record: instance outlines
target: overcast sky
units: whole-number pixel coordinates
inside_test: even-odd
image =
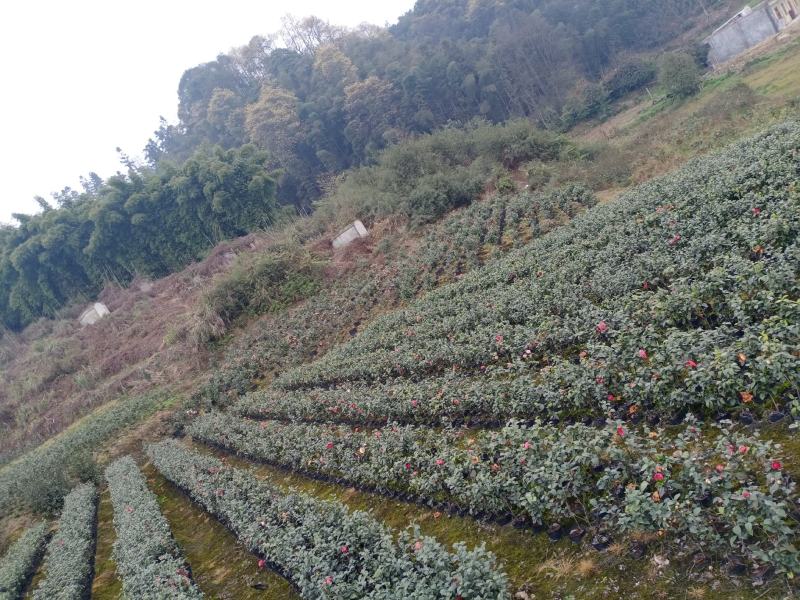
[[[246,44],[253,35],[271,33],[280,28],[282,15],[289,14],[299,17],[315,14],[335,24],[353,26],[363,22],[379,24],[393,23],[413,6],[413,0],[284,0],[272,1],[142,0],[122,2],[118,0],[31,0],[5,3],[0,21],[0,74],[3,80],[0,102],[2,133],[0,137],[0,222],[10,222],[12,212],[33,213],[39,209],[32,199],[35,194],[50,199],[50,193],[68,185],[78,188],[78,176],[95,170],[104,179],[120,169],[115,149],[118,145],[131,156],[138,156],[158,124],[159,115],[176,122],[178,80],[185,69],[210,60],[233,47]]]

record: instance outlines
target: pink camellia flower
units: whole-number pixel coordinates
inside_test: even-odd
[[[740,445],[738,449],[738,452],[742,454],[746,454],[749,450],[750,449],[749,446],[744,445]]]
[[[126,508],[126,512],[131,513],[133,513],[134,510],[132,506],[127,506]]]
[[[460,400],[456,398],[452,400],[452,404],[455,406],[461,405],[460,404]]]
[[[266,565],[266,561],[263,559],[259,559],[257,563],[258,569],[261,570],[265,569]]]
[[[419,540],[415,542],[414,547],[415,551],[419,551],[422,550],[423,544],[424,543],[420,540]]]
[[[411,403],[412,407],[416,408],[418,404],[418,401],[416,400],[411,400]]]
[[[347,554],[349,551],[349,549],[347,545],[343,545],[342,547],[341,545],[340,552],[343,554]]]
[[[776,460],[771,463],[771,469],[775,471],[778,471],[782,469],[782,464],[781,462]]]
[[[329,449],[333,449],[334,445],[334,443],[333,442],[329,442],[326,444],[326,448]]]
[[[656,472],[653,476],[653,479],[657,481],[663,481],[664,479],[664,474],[660,472]]]
[[[503,344],[504,339],[503,335],[498,334],[498,335],[495,336],[495,342],[499,345]]]
[[[410,470],[411,468],[411,464],[409,463],[405,463],[405,468],[406,470]]]
[[[761,208],[757,207],[753,207],[752,210],[753,215],[756,216],[760,215],[761,211]]]
[[[327,576],[324,581],[325,585],[331,585],[333,584],[333,580],[332,576]]]
[[[607,396],[608,401],[612,402],[615,401],[615,397],[613,394],[609,393]]]
[[[603,385],[605,382],[605,380],[603,376],[597,376],[595,379],[596,383],[599,385]]]
[[[642,288],[646,290],[649,289],[650,286],[648,281],[644,281],[642,285]]]
[[[435,460],[437,466],[441,466],[444,465],[445,461],[443,459],[439,458]]]
[[[680,243],[681,238],[680,234],[676,233],[668,242],[669,246],[674,246],[678,244],[679,241]]]
[[[647,360],[648,356],[647,352],[644,348],[640,348],[637,353],[638,357],[642,359],[643,360]]]
[[[604,334],[608,331],[609,327],[605,321],[601,321],[596,325],[596,330],[598,334]]]
[[[623,427],[622,426],[618,426],[616,430],[616,434],[621,437],[624,437],[625,433],[625,431]]]
[[[523,444],[523,448],[526,450],[530,449],[531,448],[531,444],[529,441],[525,441]]]
[[[698,364],[698,363],[693,360],[690,359],[685,362],[685,366],[688,368],[692,369],[697,368]]]
[[[745,499],[749,499],[751,495],[752,494],[748,491],[746,490],[742,492],[742,497]]]
[[[725,466],[721,464],[717,464],[715,468],[718,473],[720,473],[724,472],[725,468]]]
[[[374,437],[377,439],[381,438],[382,433],[380,432],[382,431],[378,430],[374,432]]]

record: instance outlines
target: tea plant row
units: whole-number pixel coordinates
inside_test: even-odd
[[[27,583],[33,574],[43,554],[49,532],[49,525],[43,522],[29,528],[21,536],[7,551],[0,559],[0,600],[16,600],[22,593]]]
[[[312,364],[289,371],[275,381],[276,390],[323,388],[360,381],[370,384],[390,378],[424,379],[450,372],[511,377],[530,375],[534,384],[531,394],[534,407],[578,414],[604,400],[626,407],[670,409],[740,407],[754,401],[777,405],[800,398],[800,284],[800,248],[797,243],[800,220],[800,125],[790,122],[728,148],[725,152],[692,162],[674,174],[643,185],[613,203],[596,207],[520,250],[464,277],[460,282],[439,288],[406,308],[378,318],[357,337]]]
[[[96,534],[97,500],[97,490],[92,483],[85,483],[77,486],[65,497],[57,531],[48,544],[43,568],[45,576],[33,593],[34,600],[82,600],[88,596],[92,576]]]
[[[423,499],[432,505],[522,522],[565,526],[571,523],[596,526],[597,530],[656,533],[695,551],[711,551],[722,557],[732,551],[747,557],[754,564],[766,564],[798,574],[797,523],[795,485],[784,471],[777,446],[752,434],[720,426],[702,427],[691,419],[674,438],[662,430],[631,431],[619,423],[600,429],[579,425],[557,427],[541,424],[526,427],[513,422],[498,432],[389,426],[371,431],[337,426],[247,420],[220,413],[200,416],[188,430],[193,437],[249,457],[301,472],[409,499]]]
[[[25,508],[40,511],[51,511],[59,508],[63,498],[78,480],[93,476],[95,468],[92,453],[102,444],[121,431],[151,414],[164,404],[164,398],[155,394],[131,398],[124,398],[112,406],[98,410],[52,440],[47,444],[37,447],[6,466],[0,468],[0,513],[8,513]]]
[[[396,306],[402,298],[408,299],[448,281],[452,281],[490,259],[560,226],[596,202],[594,195],[584,187],[572,185],[550,192],[512,196],[498,196],[452,213],[430,228],[419,249],[393,259],[389,267],[363,262],[350,276],[339,279],[336,286],[324,289],[301,305],[261,321],[254,333],[248,333],[228,350],[222,365],[200,391],[197,398],[219,406],[227,404],[229,396],[237,396],[251,389],[255,380],[309,361],[325,353],[332,344],[340,341],[343,332],[355,332],[362,323],[371,319],[377,310]]]
[[[433,539],[420,535],[416,529],[409,529],[398,536],[363,511],[350,511],[340,503],[315,499],[305,495],[285,492],[257,479],[249,472],[228,467],[219,460],[192,452],[175,441],[166,441],[148,447],[147,452],[156,468],[168,479],[182,488],[210,513],[224,522],[250,550],[264,557],[262,565],[270,564],[296,586],[304,598],[391,598],[395,599],[472,598],[509,598],[505,575],[496,567],[494,557],[480,547],[469,552],[463,544],[456,544],[451,553]]]
[[[114,543],[113,555],[126,597],[141,599],[198,599],[204,596],[192,581],[187,563],[173,537],[168,523],[160,511],[156,497],[148,488],[145,480],[133,459],[128,456],[115,461],[104,471],[114,510],[114,525],[117,537]]]

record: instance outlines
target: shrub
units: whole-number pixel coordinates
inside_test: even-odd
[[[652,82],[656,77],[657,70],[652,62],[638,59],[633,59],[620,65],[608,79],[605,85],[608,92],[609,99],[613,101],[618,99],[633,91],[637,90]]]
[[[681,52],[665,54],[660,62],[658,80],[660,84],[668,96],[682,98],[694,94],[700,87],[701,81],[699,68],[693,57],[686,53]]]
[[[432,538],[422,536],[416,528],[409,528],[395,539],[393,532],[362,511],[350,511],[338,502],[318,500],[304,494],[286,493],[257,479],[250,473],[228,467],[218,460],[191,452],[174,441],[166,441],[148,447],[147,452],[156,468],[168,479],[185,490],[193,499],[226,524],[250,550],[258,553],[296,585],[304,598],[373,598],[446,599],[458,597],[509,599],[506,577],[496,566],[494,557],[481,546],[469,552],[461,543],[455,545],[455,553],[451,553]]]
[[[12,545],[0,560],[0,600],[13,600],[19,597],[33,573],[43,553],[49,530],[47,523],[40,523],[25,531],[21,537]]]
[[[797,497],[794,482],[784,473],[777,446],[745,431],[735,431],[727,425],[702,428],[691,418],[675,437],[664,430],[632,431],[615,422],[599,429],[580,425],[562,427],[540,424],[525,427],[513,421],[496,433],[389,426],[373,431],[332,426],[249,421],[221,414],[201,416],[190,428],[190,435],[241,454],[290,469],[347,481],[384,492],[410,492],[422,500],[451,502],[474,513],[526,515],[534,523],[577,521],[630,532],[662,533],[666,540],[675,540],[691,550],[704,549],[724,557],[731,547],[757,564],[767,563],[785,572],[800,573],[800,558],[795,547],[797,522],[788,516]],[[708,494],[708,502],[697,500]]]
[[[117,570],[122,580],[125,597],[141,599],[196,599],[204,597],[191,580],[188,565],[172,535],[167,521],[161,513],[155,496],[148,488],[144,478],[132,458],[127,456],[113,463],[106,469],[105,473],[114,510],[114,524],[117,536],[113,552]]]
[[[40,582],[33,595],[34,600],[82,600],[88,596],[92,575],[95,544],[97,497],[97,490],[93,484],[81,484],[75,488],[65,497],[63,508],[58,525],[58,530],[48,545],[44,565],[45,578]]]

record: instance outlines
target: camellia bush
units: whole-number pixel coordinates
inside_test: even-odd
[[[49,531],[48,525],[42,522],[26,530],[22,535],[8,550],[0,560],[0,600],[13,600],[18,598],[30,578],[33,574],[43,553]]]
[[[172,535],[167,521],[160,511],[156,497],[148,488],[145,480],[131,456],[126,456],[111,464],[105,471],[114,512],[114,524],[117,535],[113,552],[118,572],[121,577],[125,596],[130,598],[153,599],[169,598],[177,600],[202,598],[203,595],[192,581],[187,562]]]
[[[610,401],[620,416],[656,412],[682,417],[688,410],[713,415],[723,412],[777,410],[800,396],[800,245],[800,125],[789,121],[628,192],[614,202],[595,207],[525,247],[464,276],[461,281],[436,289],[407,307],[377,318],[350,342],[338,346],[316,362],[285,372],[273,383],[277,390],[313,390],[402,379],[415,382],[449,373],[501,380],[527,376],[526,412],[534,418],[550,412],[580,418]]]
[[[87,597],[91,583],[95,545],[97,508],[97,490],[93,484],[85,483],[79,485],[65,497],[64,504],[56,533],[47,546],[44,568],[45,576],[32,595],[35,600],[82,600]]]
[[[227,467],[219,460],[192,452],[175,441],[168,440],[148,447],[147,452],[156,468],[168,479],[183,489],[209,512],[224,522],[250,550],[262,556],[261,566],[271,565],[296,586],[304,599],[330,598],[442,599],[461,598],[510,599],[505,575],[496,567],[494,556],[480,547],[470,551],[462,544],[456,544],[451,553],[432,538],[423,536],[414,527],[404,531],[395,539],[394,533],[365,512],[348,510],[342,503],[319,500],[303,494],[288,493],[259,480],[248,472]]]
[[[254,421],[218,413],[200,416],[188,430],[193,437],[255,459],[314,475],[409,499],[422,499],[436,505],[538,525],[573,523],[607,530],[658,534],[689,549],[723,556],[734,551],[756,565],[766,564],[785,572],[800,573],[800,560],[796,549],[797,525],[795,484],[785,473],[778,446],[753,434],[718,424],[703,428],[691,418],[675,436],[663,430],[629,431],[619,422],[600,428],[577,425],[556,427],[543,424],[525,426],[512,422],[498,432],[390,426],[368,431],[340,426]]]

